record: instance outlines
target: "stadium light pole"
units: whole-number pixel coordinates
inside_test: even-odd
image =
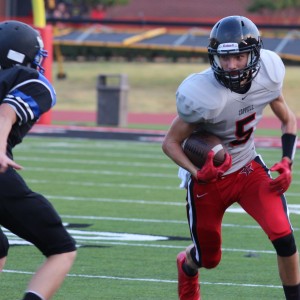
[[[46,24],[45,0],[32,0],[33,18],[33,24],[36,29],[41,33],[42,38],[44,42],[44,47],[48,52],[48,56],[43,65],[45,69],[45,76],[51,83],[52,79],[52,74],[53,52],[53,37],[52,26]],[[52,114],[51,110],[41,116],[38,122],[39,124],[43,124],[47,125],[51,124],[51,120]]]

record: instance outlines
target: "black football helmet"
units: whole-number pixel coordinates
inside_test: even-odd
[[[43,49],[44,45],[41,37],[38,31],[26,24],[18,21],[5,21],[0,23],[0,65],[1,69],[6,69],[14,66],[15,65],[21,65],[30,67],[38,70],[39,72],[44,73],[44,69],[42,67],[43,58],[47,57],[47,51]]]
[[[215,24],[211,31],[209,40],[208,53],[211,66],[217,80],[227,88],[235,92],[242,92],[245,88],[249,86],[250,82],[254,79],[258,72],[260,67],[259,60],[260,62],[260,50],[262,46],[262,42],[259,31],[254,23],[246,17],[240,16],[230,16],[222,19]],[[248,62],[246,67],[237,71],[234,76],[230,74],[230,72],[223,70],[220,64],[219,57],[223,55],[238,54],[241,53],[249,53]]]

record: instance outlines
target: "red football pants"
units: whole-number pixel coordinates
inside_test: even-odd
[[[217,266],[221,259],[221,227],[222,219],[226,209],[235,202],[239,204],[249,215],[253,217],[262,228],[271,241],[287,235],[292,232],[291,225],[288,217],[286,200],[284,195],[280,196],[270,191],[269,184],[272,179],[268,175],[267,170],[258,157],[240,170],[226,176],[216,182],[207,184],[200,184],[192,179],[189,183],[187,195],[187,214],[192,238],[196,249],[195,258],[199,266],[207,268],[213,268]]]

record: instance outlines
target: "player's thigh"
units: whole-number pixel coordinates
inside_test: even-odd
[[[2,213],[0,215],[1,224],[15,234],[24,239],[32,243],[40,249],[46,256],[75,250],[75,242],[64,227],[58,214],[50,202],[43,196],[30,190],[19,174],[14,171],[7,174],[8,176],[14,184],[18,184],[14,190],[10,189],[0,201]],[[4,180],[1,183],[1,175],[0,178],[0,188]]]
[[[291,232],[291,227],[287,213],[287,203],[284,195],[279,195],[275,192],[272,192],[270,188],[270,178],[264,169],[260,166],[254,163],[254,171],[247,179],[245,192],[241,198],[240,204],[248,214],[252,216],[260,225],[269,237],[272,240],[288,234]]]
[[[188,200],[187,211],[189,219],[190,230],[197,246],[202,249],[202,253],[207,250],[210,254],[213,248],[215,252],[220,250],[221,244],[221,223],[226,208],[224,206],[214,184],[205,184],[205,185],[194,183],[190,187],[188,194]]]

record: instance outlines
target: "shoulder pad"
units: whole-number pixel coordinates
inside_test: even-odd
[[[213,70],[209,69],[203,72],[191,75],[182,82],[177,91],[176,96],[177,111],[179,116],[188,123],[194,123],[215,118],[222,110],[226,101],[225,97],[227,93],[226,89],[220,85],[214,77]]]
[[[261,49],[261,68],[259,72],[257,80],[260,84],[264,86],[270,90],[273,91],[281,89],[283,82],[283,81],[285,74],[285,67],[281,59],[275,52],[268,50],[263,49],[262,51]]]

